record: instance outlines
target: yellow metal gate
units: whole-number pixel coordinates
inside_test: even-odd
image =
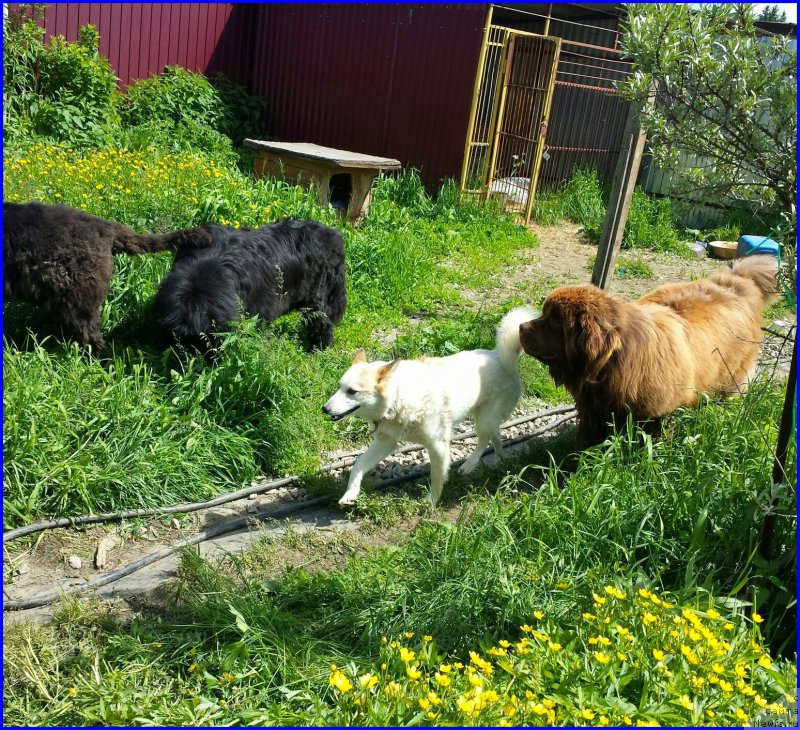
[[[462,170],[461,193],[483,198],[498,197],[510,209],[524,212],[525,222],[529,221],[536,192],[560,49],[560,38],[528,33],[489,24],[485,31],[476,80]]]

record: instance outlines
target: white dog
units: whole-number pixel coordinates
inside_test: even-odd
[[[474,417],[478,442],[475,450],[460,468],[460,473],[469,473],[476,468],[484,450],[491,441],[499,458],[504,454],[498,426],[512,412],[523,390],[516,362],[521,351],[519,325],[539,316],[529,308],[518,308],[508,313],[499,324],[496,333],[496,349],[467,351],[440,358],[367,362],[362,348],[341,378],[338,390],[322,408],[335,422],[352,414],[374,423],[374,441],[353,465],[347,490],[338,504],[349,505],[357,501],[363,476],[395,451],[400,441],[420,443],[428,449],[431,463],[431,496],[434,504],[438,502],[448,476],[453,429],[470,415]]]

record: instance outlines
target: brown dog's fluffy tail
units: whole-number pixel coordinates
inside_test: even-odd
[[[778,265],[777,258],[772,255],[761,254],[748,256],[736,261],[731,269],[731,274],[749,279],[756,285],[763,295],[764,303],[768,304],[777,300],[780,294],[777,281]]]
[[[212,243],[211,235],[203,228],[198,227],[178,230],[167,234],[155,235],[142,235],[131,232],[120,233],[114,240],[112,247],[112,254],[126,253],[132,255],[158,252],[178,247],[202,248],[208,246]]]

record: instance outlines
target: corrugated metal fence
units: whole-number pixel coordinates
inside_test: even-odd
[[[226,75],[237,80],[245,78],[252,55],[252,44],[257,8],[227,3],[53,3],[46,6],[44,15],[46,36],[62,35],[69,40],[77,40],[78,28],[90,23],[95,25],[100,35],[100,53],[109,59],[122,84],[163,72],[165,65],[176,65],[205,74],[212,74],[224,69]],[[19,8],[18,4],[10,4],[12,12]]]

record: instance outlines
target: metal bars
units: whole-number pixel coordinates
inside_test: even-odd
[[[461,193],[485,199],[496,196],[509,208],[523,213],[527,224],[531,213],[552,97],[560,46],[559,39],[491,25],[490,13],[479,61],[461,178]]]

